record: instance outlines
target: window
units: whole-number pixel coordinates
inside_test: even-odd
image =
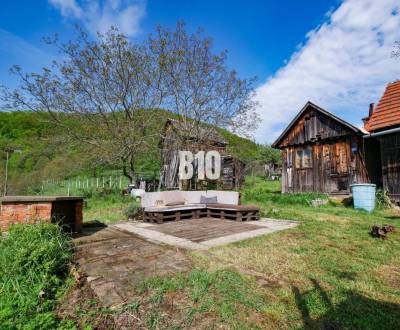
[[[296,151],[296,155],[295,164],[296,169],[308,168],[312,168],[312,150],[309,146],[308,148],[299,150]]]
[[[292,152],[293,151],[289,150],[287,152],[287,167],[290,168],[292,167]]]
[[[312,168],[312,153],[311,148],[306,148],[308,149],[304,149],[303,152],[302,167],[305,168]]]
[[[297,150],[296,153],[295,165],[296,169],[300,169],[302,166],[302,160],[303,150]]]

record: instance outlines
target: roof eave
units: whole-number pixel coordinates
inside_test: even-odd
[[[276,140],[271,145],[272,147],[277,149],[281,149],[279,145],[283,139],[297,121],[310,105],[313,108],[322,113],[334,119],[340,123],[347,127],[356,133],[364,135],[365,133],[360,129],[347,122],[336,116],[330,112],[318,106],[310,101],[307,101],[307,102],[300,111],[289,124],[286,128]]]

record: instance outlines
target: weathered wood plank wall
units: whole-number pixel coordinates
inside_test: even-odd
[[[400,201],[400,138],[400,134],[396,134],[386,135],[379,138],[381,145],[382,176],[383,180],[383,187],[387,189],[392,198],[397,201]]]
[[[358,182],[369,182],[368,176],[364,159],[364,151],[362,138],[342,124],[322,113],[311,109],[303,114],[291,128],[278,146],[282,149],[283,171],[282,178],[282,192],[289,192],[350,193],[350,184]]]

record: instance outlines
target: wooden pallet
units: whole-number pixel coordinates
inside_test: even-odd
[[[166,221],[178,221],[188,219],[196,219],[205,217],[210,218],[225,219],[238,221],[242,221],[259,220],[259,209],[250,208],[247,211],[245,207],[242,207],[238,210],[218,208],[208,208],[188,210],[169,211],[167,210],[156,212],[144,212],[143,216],[143,220],[146,222],[156,223],[160,224]]]
[[[209,217],[221,219],[226,219],[231,220],[242,221],[259,220],[259,211],[257,210],[235,210],[213,209],[207,209],[207,216]]]
[[[194,209],[192,210],[185,210],[171,211],[165,210],[167,211],[151,212],[144,212],[143,219],[145,222],[158,223],[162,223],[169,220],[176,221],[188,219],[194,219],[204,217],[208,216],[207,215],[206,209]]]

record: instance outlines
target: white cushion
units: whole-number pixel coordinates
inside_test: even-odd
[[[164,202],[165,206],[166,205],[170,203],[178,203],[183,204],[185,203],[184,198],[180,190],[173,190],[171,191],[163,191],[162,194],[162,198]]]
[[[185,204],[193,204],[200,203],[201,195],[206,196],[206,191],[181,191],[185,201]]]
[[[239,205],[239,193],[231,191],[218,191],[214,190],[202,191],[185,191],[173,190],[175,191],[153,192],[145,192],[141,200],[141,205],[143,208],[152,207],[156,207],[156,200],[162,200],[164,203],[164,205],[168,203],[181,202],[187,204],[199,204],[201,196],[212,197],[217,196],[217,202],[222,204],[226,204]]]
[[[239,204],[239,194],[238,192],[230,191],[222,191],[212,190],[208,190],[207,193],[207,197],[212,197],[216,196],[217,198],[217,203],[224,204],[240,205]]]
[[[162,196],[161,192],[145,192],[142,197],[141,200],[141,205],[143,208],[156,206],[155,205],[157,200],[162,200]]]
[[[175,206],[153,207],[147,207],[143,210],[146,212],[153,212],[172,211],[190,210],[197,209],[206,208],[206,205],[204,204],[192,204],[190,205]]]

